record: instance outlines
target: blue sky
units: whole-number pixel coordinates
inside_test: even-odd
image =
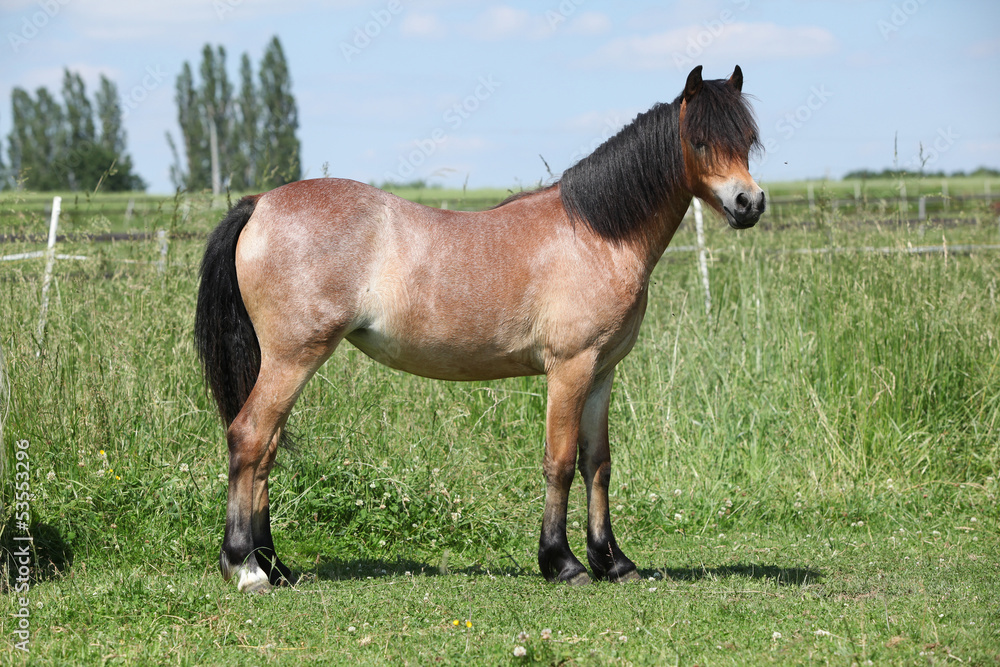
[[[765,181],[840,176],[855,168],[880,169],[894,164],[894,137],[898,135],[898,164],[918,167],[921,143],[929,170],[969,170],[980,165],[1000,167],[1000,4],[994,0],[720,0],[664,2],[577,0],[517,1],[388,0],[315,2],[311,0],[174,0],[166,3],[113,0],[0,0],[0,122],[5,162],[12,87],[60,89],[63,66],[81,72],[92,94],[101,72],[118,83],[125,108],[129,150],[152,192],[170,192],[167,130],[177,135],[174,82],[185,59],[197,66],[204,43],[223,44],[234,83],[243,51],[257,64],[270,37],[278,35],[287,53],[299,108],[304,177],[331,175],[367,181],[425,179],[448,186],[531,186],[549,178],[540,154],[557,175],[654,102],[673,100],[693,65],[704,64],[706,78],[724,78],[739,63],[745,74],[744,92],[751,93],[767,153],[751,165],[752,174]]]

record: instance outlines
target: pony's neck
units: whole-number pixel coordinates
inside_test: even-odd
[[[680,225],[691,203],[693,195],[684,188],[679,186],[666,197],[657,213],[643,225],[642,233],[637,234],[627,241],[633,250],[645,265],[647,278],[660,260]]]

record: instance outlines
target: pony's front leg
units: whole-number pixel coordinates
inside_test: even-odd
[[[638,578],[636,566],[619,548],[611,528],[608,493],[611,469],[608,427],[608,415],[613,375],[613,371],[604,378],[595,383],[585,403],[581,424],[579,466],[586,485],[588,505],[587,556],[595,578],[615,581],[623,581]]]
[[[546,438],[543,470],[546,482],[545,504],[538,553],[539,566],[544,577],[550,581],[562,581],[574,584],[587,584],[590,579],[583,565],[570,550],[566,533],[566,522],[568,495],[575,471],[581,415],[590,382],[591,364],[573,360],[549,372],[546,426]]]

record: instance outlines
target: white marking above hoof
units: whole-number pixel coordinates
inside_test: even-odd
[[[271,587],[267,576],[263,571],[258,568],[239,567],[238,589],[242,592],[253,593],[263,593],[269,591]]]

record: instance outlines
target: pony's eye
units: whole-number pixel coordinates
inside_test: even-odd
[[[699,142],[694,145],[694,146],[697,151],[701,152],[705,152],[707,149],[707,144],[703,142]]]

